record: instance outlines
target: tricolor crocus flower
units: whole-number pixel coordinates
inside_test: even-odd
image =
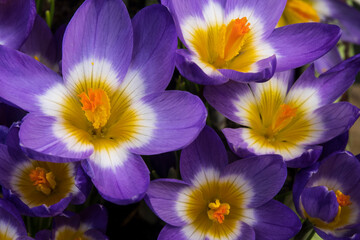
[[[318,164],[310,168],[301,170],[296,176],[293,189],[294,200],[297,211],[303,218],[307,218],[314,226],[316,232],[325,240],[340,240],[360,239],[360,233],[359,229],[360,219],[360,164],[358,159],[348,152],[337,152],[323,160]]]
[[[1,199],[0,200],[0,239],[3,240],[18,240],[33,239],[29,237],[28,238],[25,225],[17,209],[9,202],[5,200]]]
[[[62,216],[58,216],[54,218],[53,222],[53,226],[52,230],[43,230],[37,233],[35,239],[38,240],[106,240],[109,238],[105,235],[107,224],[108,218],[106,209],[100,205],[94,205],[87,208],[82,212],[80,214],[76,214],[68,212]]]
[[[292,75],[288,72],[278,73],[269,81],[265,83],[242,84],[235,82],[230,82],[220,86],[206,86],[204,93],[205,97],[212,106],[231,120],[243,126],[236,129],[224,128],[223,132],[232,150],[241,157],[266,154],[281,154],[289,167],[307,167],[317,160],[321,153],[321,148],[320,144],[326,142],[348,130],[359,116],[359,109],[347,102],[332,103],[354,82],[356,73],[360,70],[360,54],[339,64],[322,74],[318,78],[314,76],[314,66],[312,65],[303,73],[297,81],[293,84]]]
[[[36,13],[35,0],[0,0],[0,44],[14,49],[18,49],[22,44],[25,40],[29,34],[33,26]]]
[[[159,217],[168,224],[161,231],[158,239],[196,240],[213,239],[219,240],[242,239],[250,240],[261,239],[287,240],[296,234],[301,228],[300,220],[288,207],[272,199],[282,187],[286,177],[286,166],[279,155],[267,155],[239,160],[229,164],[225,148],[217,134],[211,128],[205,127],[196,140],[182,151],[180,162],[180,170],[183,181],[172,179],[159,179],[151,182],[147,194],[146,200],[148,204]]]
[[[336,26],[321,24],[302,24],[274,30],[285,6],[287,0],[263,0],[259,1],[247,0],[204,0],[200,1],[186,0],[181,1],[173,0],[164,0],[161,2],[169,8],[173,16],[179,37],[187,49],[177,50],[176,65],[182,75],[188,79],[197,83],[207,85],[212,85],[225,83],[230,79],[235,81],[246,82],[254,81],[262,82],[271,78],[275,71],[283,71],[298,67],[317,59],[331,49],[336,43],[340,36],[340,29]]]
[[[34,23],[34,25],[28,37],[21,47],[19,51],[23,52],[37,60],[56,72],[60,71],[59,70],[59,62],[61,58],[57,50],[57,40],[51,31],[44,19],[43,19],[37,14]]]
[[[312,22],[328,22],[336,24],[341,28],[342,32],[341,39],[345,41],[357,44],[360,44],[360,12],[354,7],[349,6],[346,1],[338,0],[288,0],[282,16],[281,17],[278,24],[279,27],[284,26],[290,24]]]
[[[20,130],[20,139],[22,146],[28,150],[75,160],[88,159],[82,162],[82,166],[104,198],[111,201],[121,204],[137,201],[145,195],[150,179],[148,170],[140,155],[150,155],[179,149],[193,141],[204,126],[207,113],[203,104],[199,98],[187,92],[173,91],[165,91],[174,70],[174,53],[177,46],[176,31],[171,17],[166,8],[160,5],[154,5],[140,11],[131,22],[125,6],[121,0],[87,0],[77,11],[67,27],[63,40],[62,71],[64,79],[34,59],[15,51],[0,47],[0,97],[30,112],[25,118]]]
[[[79,163],[58,163],[48,162],[55,160],[48,156],[44,156],[43,160],[48,161],[37,161],[36,159],[27,157],[20,149],[18,135],[19,127],[13,126],[10,130],[6,141],[7,145],[0,144],[0,183],[3,187],[3,191],[4,197],[13,202],[22,214],[33,216],[48,217],[60,214],[70,204],[80,204],[86,201],[86,197],[90,190],[89,180],[83,171]]]

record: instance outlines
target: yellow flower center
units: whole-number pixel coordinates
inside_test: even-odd
[[[238,18],[233,20],[226,26],[224,23],[220,28],[216,46],[215,47],[215,51],[217,56],[212,64],[217,68],[221,68],[225,66],[227,62],[231,60],[238,55],[246,39],[247,34],[250,30],[250,23],[248,23],[247,19],[248,18],[244,17],[240,19]]]
[[[85,115],[88,121],[90,121],[95,129],[99,129],[101,127],[105,126],[110,116],[110,102],[109,98],[104,90],[100,89],[96,89],[94,90],[90,88],[87,94],[84,92],[78,95],[80,97],[80,101],[82,104],[82,109],[85,113]]]
[[[31,171],[29,175],[30,179],[33,183],[34,186],[36,186],[36,190],[37,190],[47,195],[48,195],[55,189],[56,185],[55,177],[53,173],[51,172],[47,172],[44,168],[38,167],[37,167]]]
[[[219,223],[221,224],[223,223],[225,219],[225,215],[229,215],[230,211],[230,205],[226,203],[220,203],[220,202],[217,198],[215,201],[208,204],[209,209],[207,212],[209,219]]]
[[[271,125],[267,129],[267,133],[266,131],[265,136],[269,141],[273,141],[276,134],[287,126],[292,120],[296,115],[297,109],[298,108],[293,108],[290,106],[286,104],[281,104],[279,109],[275,115],[274,120]]]
[[[311,2],[302,0],[288,0],[285,9],[281,18],[278,24],[278,27],[284,26],[290,24],[300,23],[311,22],[320,22],[320,18],[317,12],[312,6]]]
[[[352,204],[350,200],[350,196],[348,195],[343,194],[341,191],[337,190],[335,193],[337,198],[337,202],[338,202],[340,207],[348,206]]]

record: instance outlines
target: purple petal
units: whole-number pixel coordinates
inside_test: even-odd
[[[341,187],[341,189],[334,189],[339,190],[343,193],[347,195],[354,191],[354,192],[358,191],[358,183],[360,180],[360,175],[358,174],[360,171],[360,165],[358,160],[351,153],[347,152],[338,152],[331,155],[322,161],[318,171],[311,178],[307,186],[312,186],[313,183],[321,179],[331,179],[338,184],[337,188]]]
[[[335,46],[341,35],[340,30],[337,26],[317,23],[302,23],[300,24],[295,24],[275,29],[268,39],[273,48],[274,48],[277,60],[277,67],[276,71],[282,71],[294,68],[296,68],[313,61],[323,55]]]
[[[264,82],[268,80],[272,77],[275,72],[275,70],[280,71],[286,70],[288,69],[278,70],[277,67],[277,58],[273,55],[256,63],[258,66],[258,72],[239,72],[235,70],[229,69],[218,69],[219,72],[229,79],[239,82],[243,83],[252,82]]]
[[[91,190],[92,186],[92,185],[88,176],[86,175],[79,162],[75,163],[74,164],[76,169],[75,182],[76,187],[79,189],[78,193],[74,194],[72,199],[71,204],[81,204],[85,202]]]
[[[327,6],[330,10],[330,18],[334,18],[338,21],[338,25],[341,27],[342,33],[341,39],[345,41],[350,42],[356,44],[360,44],[360,25],[358,24],[360,21],[360,11],[357,10],[355,6],[348,6],[345,2],[330,0],[326,1]]]
[[[318,187],[305,188],[301,196],[301,201],[305,211],[310,217],[314,218],[318,218],[324,221],[329,223],[333,221],[337,214],[339,209],[339,204],[338,204],[336,195],[333,191],[329,191],[326,187],[322,186],[316,186]]]
[[[0,73],[1,71],[0,80],[0,97],[10,102],[27,111],[39,111],[39,104],[37,96],[44,93],[54,85],[63,81],[60,76],[43,65],[34,59],[24,54],[8,48],[0,46]]]
[[[349,130],[349,129],[354,123],[360,115],[359,109],[353,105],[349,103],[345,102],[339,102],[324,106],[318,109],[314,113],[319,116],[320,116],[321,120],[320,124],[322,125],[322,134],[317,142],[322,143],[328,141],[333,138]]]
[[[157,154],[165,152],[172,151],[183,148],[194,140],[202,129],[204,127],[207,114],[206,108],[199,98],[187,92],[177,91],[166,91],[163,93],[149,95],[143,98],[143,101],[150,105],[156,115],[155,124],[151,138],[151,140],[145,145],[137,147],[133,147],[130,151],[137,154],[148,155]],[[149,114],[144,112],[139,114],[145,119],[152,118],[153,114]]]
[[[182,181],[174,179],[158,179],[160,180],[151,181],[148,189],[146,198],[147,202],[150,207],[155,213],[158,216],[164,221],[174,226],[184,226],[186,223],[180,216],[176,207],[177,201],[179,197],[180,192],[184,189],[189,187],[189,185]]]
[[[184,234],[181,227],[175,227],[168,224],[166,224],[164,228],[161,231],[158,237],[158,240],[167,240],[171,239],[182,240],[188,240],[188,239]]]
[[[0,15],[0,44],[11,48],[18,49],[26,38],[31,30],[33,26],[34,21],[36,14],[35,1],[31,0],[1,0]]]
[[[67,143],[69,135],[65,135],[60,137],[56,136],[54,132],[54,125],[57,121],[52,118],[34,114],[30,113],[24,118],[24,122],[22,123],[19,135],[22,146],[42,153],[55,156],[59,156],[66,159],[57,158],[62,162],[78,160],[83,159],[88,157],[93,153],[93,149],[80,147],[82,145],[79,141],[75,146],[70,143]]]
[[[23,52],[32,57],[37,57],[41,63],[45,64],[46,66],[55,71],[59,70],[58,69],[57,62],[57,48],[56,41],[50,29],[45,21],[38,14],[35,19],[34,25],[28,37],[22,46],[21,45],[20,51]]]
[[[338,47],[335,47],[327,53],[322,57],[316,60],[314,63],[316,71],[321,74],[327,71],[332,68],[336,65],[340,63],[342,60],[339,52],[337,48]]]
[[[84,210],[80,215],[81,222],[84,224],[88,224],[86,225],[89,226],[89,229],[93,228],[99,230],[105,234],[108,220],[108,216],[106,208],[101,205],[97,204],[89,207]]]
[[[149,175],[149,171],[146,165],[140,156],[125,151],[121,154],[116,151],[114,152],[108,152],[111,165],[107,166],[102,165],[104,160],[106,161],[102,153],[93,155],[89,160],[82,161],[82,165],[85,171],[89,176],[102,197],[107,200],[120,205],[136,202],[143,198],[148,187],[150,179]]]
[[[307,148],[303,150],[305,151],[298,157],[294,159],[287,161],[286,162],[287,167],[294,168],[304,168],[310,166],[318,160],[322,152],[322,146],[312,146],[308,147],[305,147]]]
[[[191,183],[192,180],[196,175],[202,169],[212,168],[221,171],[225,167],[228,161],[227,156],[226,150],[220,138],[212,128],[205,126],[201,133],[199,134],[198,138],[187,147],[182,150],[180,160],[180,170],[182,179],[186,182]]]
[[[263,155],[239,160],[227,165],[222,173],[222,177],[227,176],[238,176],[236,180],[239,186],[244,186],[245,190],[249,190],[251,194],[247,207],[252,208],[260,206],[271,199],[279,192],[285,181],[287,174],[287,168],[281,156],[277,155]]]
[[[111,63],[112,68],[117,74],[118,79],[122,80],[127,72],[130,63],[133,45],[133,37],[131,21],[125,6],[121,0],[112,0],[108,1],[94,0],[88,0],[83,3],[74,15],[67,28],[64,36],[63,45],[63,55],[62,64],[63,74],[66,81],[70,81],[69,74],[73,67],[87,60],[92,59],[101,61],[105,60]]]
[[[242,158],[254,156],[256,155],[253,151],[252,149],[248,149],[248,143],[242,138],[243,132],[246,128],[238,128],[236,129],[226,128],[222,130],[225,136],[229,146],[232,151],[238,156]]]
[[[50,230],[42,230],[38,232],[37,232],[35,236],[35,239],[38,240],[47,240],[51,239],[52,235],[52,231]]]
[[[335,152],[340,151],[345,151],[345,149],[347,145],[349,137],[349,131],[346,132],[338,136],[323,144],[323,150],[320,158],[323,159]]]
[[[242,111],[239,107],[243,106],[242,101],[247,102],[252,102],[256,101],[250,88],[247,84],[239,83],[232,81],[226,83],[218,86],[206,86],[204,89],[204,96],[209,103],[213,107],[227,118],[235,122],[243,125],[247,125],[243,118],[239,116],[238,111]],[[236,103],[239,102],[239,104]]]
[[[90,239],[103,240],[108,240],[109,238],[103,233],[95,229],[91,229],[87,231],[83,234],[86,236],[90,237]]]
[[[305,218],[300,208],[300,197],[311,176],[315,173],[317,172],[319,166],[319,162],[317,162],[310,167],[303,169],[296,174],[294,183],[293,188],[293,199],[295,207],[297,211],[303,219],[304,218]]]
[[[15,207],[8,202],[2,199],[0,199],[0,218],[1,224],[0,229],[1,233],[7,235],[5,239],[10,239],[10,237],[13,237],[11,233],[11,230],[15,230],[15,232],[19,237],[23,236],[27,236],[25,225]],[[9,230],[10,235],[6,234],[6,233]]]
[[[256,239],[273,240],[287,240],[294,236],[298,233],[301,228],[301,221],[291,209],[284,205],[274,200],[270,200],[269,202],[255,209],[256,222],[253,227],[256,235]]]
[[[134,30],[134,46],[131,64],[128,72],[122,84],[127,84],[127,87],[134,90],[133,94],[140,95],[145,95],[165,90],[166,87],[170,81],[175,67],[175,50],[177,47],[177,37],[175,27],[171,16],[165,7],[158,5],[152,5],[145,8],[136,15],[132,21]]]
[[[229,79],[224,76],[219,72],[218,74],[207,74],[192,60],[192,56],[190,52],[188,50],[182,49],[178,49],[177,52],[175,60],[176,62],[176,66],[182,76],[183,76],[187,79],[198,84],[209,85],[217,85],[222,84],[228,81]]]

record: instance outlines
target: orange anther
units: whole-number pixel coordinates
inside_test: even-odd
[[[341,207],[347,206],[352,204],[350,200],[350,196],[348,195],[343,194],[341,191],[337,190],[335,193],[337,198],[337,201]]]

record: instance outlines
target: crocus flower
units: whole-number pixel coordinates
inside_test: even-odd
[[[281,154],[289,167],[307,167],[317,160],[321,153],[321,144],[347,131],[353,124],[359,116],[359,109],[347,102],[332,103],[354,82],[356,73],[360,70],[360,54],[337,65],[317,78],[314,75],[314,67],[312,64],[293,85],[292,76],[287,72],[277,73],[269,82],[245,85],[233,81],[220,86],[207,86],[203,94],[212,106],[231,120],[244,126],[236,129],[224,128],[223,132],[232,150],[239,156],[244,157],[253,155],[272,154]]]
[[[37,233],[35,239],[38,240],[68,240],[72,239],[77,240],[107,240],[108,238],[104,233],[106,232],[107,222],[108,218],[106,209],[100,205],[94,205],[83,210],[80,214],[76,214],[67,212],[64,216],[58,216],[54,218],[52,230],[43,230]]]
[[[59,61],[61,60],[61,56],[59,56],[57,49],[57,40],[51,31],[44,19],[37,15],[36,16],[33,27],[28,37],[21,47],[20,51],[25,53],[30,56],[34,58],[45,65],[49,68],[56,72],[60,71],[59,70]]]
[[[225,240],[236,239],[244,239],[248,240],[261,239],[287,240],[296,234],[301,228],[300,221],[293,211],[284,205],[272,199],[282,187],[286,177],[286,166],[279,155],[267,155],[239,160],[229,164],[225,148],[220,139],[211,128],[205,127],[196,140],[182,151],[180,162],[180,170],[183,181],[174,179],[159,179],[151,182],[147,194],[146,200],[148,204],[159,217],[168,224],[161,231],[158,239],[198,240],[209,239]]]
[[[263,0],[259,1],[247,0],[204,0],[200,1],[186,0],[181,1],[173,0],[165,0],[161,2],[169,8],[175,21],[179,38],[187,49],[177,50],[176,65],[182,75],[191,81],[201,84],[212,85],[225,83],[230,79],[235,81],[246,82],[255,81],[262,82],[271,78],[275,71],[283,71],[298,67],[317,59],[331,49],[336,43],[340,36],[339,27],[322,24],[306,24],[296,25],[274,30],[285,6],[287,0]]]
[[[310,168],[301,170],[296,176],[293,189],[294,202],[298,212],[303,218],[307,218],[314,226],[315,230],[319,236],[326,240],[343,240],[360,239],[360,233],[359,229],[360,219],[360,164],[358,159],[348,152],[337,152],[318,163]]]
[[[14,49],[18,49],[22,44],[29,34],[33,26],[34,21],[36,13],[35,0],[0,0],[0,44]]]
[[[7,48],[0,47],[0,97],[30,112],[24,119],[20,131],[20,140],[22,145],[28,152],[33,151],[75,160],[88,159],[82,162],[83,167],[99,191],[105,199],[121,204],[137,201],[143,197],[150,181],[148,169],[139,154],[152,155],[179,149],[193,141],[205,124],[206,110],[200,99],[190,93],[177,91],[164,91],[170,80],[174,69],[174,52],[177,46],[176,31],[171,17],[166,8],[160,5],[149,6],[138,13],[131,22],[125,6],[121,0],[87,0],[77,11],[67,27],[63,40],[62,71],[64,79],[32,58]]]
[[[1,199],[0,200],[0,239],[3,240],[18,240],[33,239],[29,237],[28,238],[25,225],[17,209],[9,202],[5,200]]]
[[[360,44],[360,12],[354,7],[349,6],[346,1],[338,0],[288,0],[282,16],[279,21],[278,26],[284,26],[289,24],[311,22],[330,22],[336,24],[341,28],[342,32],[341,39],[345,41],[357,44]]]
[[[22,214],[33,216],[48,217],[60,214],[67,207],[69,203],[76,204],[81,204],[86,201],[86,197],[90,190],[89,180],[83,171],[79,163],[53,163],[50,156],[46,156],[42,160],[48,158],[48,162],[42,161],[37,161],[36,159],[27,157],[20,149],[18,135],[19,128],[14,125],[10,130],[6,141],[7,145],[0,144],[0,183],[3,187],[3,191],[4,197],[13,202]]]

